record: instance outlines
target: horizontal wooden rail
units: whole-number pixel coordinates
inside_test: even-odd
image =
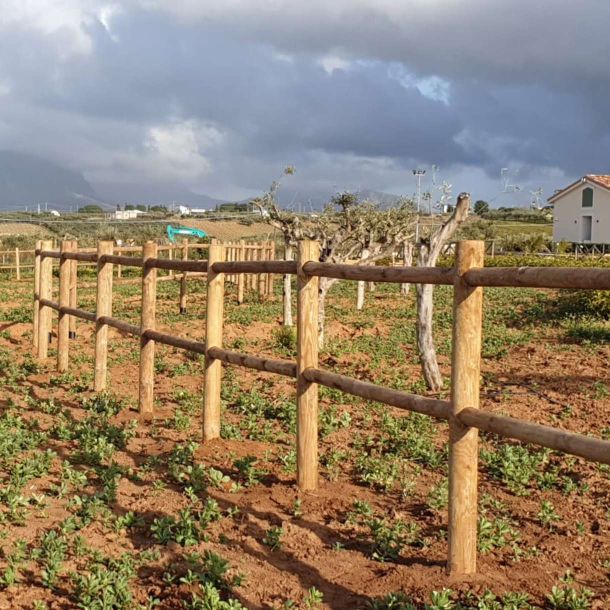
[[[46,298],[41,298],[39,299],[40,305],[48,307],[54,310],[59,311],[60,307],[58,303]]]
[[[156,342],[189,351],[205,355],[205,343],[199,342],[178,337],[150,329],[147,329],[142,336],[146,339],[153,340]]]
[[[262,274],[266,273],[287,274],[296,274],[296,261],[270,261],[237,261],[217,262],[212,266],[215,273],[249,273]]]
[[[85,262],[96,263],[98,258],[96,252],[67,252],[62,254],[63,258],[70,260],[75,260],[81,262]],[[41,252],[41,256],[45,254]]]
[[[138,267],[143,268],[143,259],[140,257],[132,257],[120,255],[112,255],[105,255],[101,256],[99,262],[103,264],[108,263],[126,266]]]
[[[63,313],[82,319],[92,322],[96,321],[96,313],[86,311],[78,308],[66,307],[62,307],[60,311]]]
[[[349,394],[374,401],[445,420],[449,419],[450,407],[450,402],[448,401],[419,396],[388,388],[375,384],[354,379],[349,377],[323,370],[311,368],[307,368],[303,373],[304,378],[309,382],[316,383],[332,388],[341,390]]]
[[[120,331],[125,332],[134,336],[140,336],[140,326],[134,325],[110,316],[102,316],[97,320],[101,324],[107,325]]]
[[[21,254],[28,255],[34,255],[36,252],[36,250],[23,250],[19,249],[19,253]],[[0,255],[15,255],[15,251],[14,249],[12,250],[6,250],[0,251]]]
[[[261,371],[273,373],[294,378],[296,378],[296,364],[292,362],[262,358],[232,351],[226,350],[219,347],[211,347],[208,351],[209,356],[226,363]]]
[[[205,273],[207,270],[207,260],[192,261],[190,260],[182,260],[158,259],[149,260],[147,264],[158,269],[170,270],[188,272],[192,272]]]
[[[465,281],[471,286],[512,287],[551,288],[576,289],[595,289],[599,290],[610,289],[610,269],[599,268],[541,267],[497,267],[495,268],[478,268],[467,271],[464,275]]]
[[[458,418],[464,425],[473,427],[505,437],[539,445],[555,450],[582,457],[605,464],[610,464],[610,442],[567,431],[506,416],[495,414],[472,408],[465,408],[459,413]]]
[[[315,276],[349,280],[379,282],[435,284],[452,285],[454,281],[454,268],[422,267],[389,267],[308,262],[303,267],[304,272],[310,276]]]
[[[55,251],[43,250],[44,251],[40,251],[40,256],[44,258],[51,258],[60,259],[61,256],[59,251]]]
[[[40,304],[47,307],[64,314],[70,315],[86,320],[93,322],[97,321],[95,313],[90,312],[77,308],[68,307],[64,306],[60,306],[57,302],[44,298],[39,300]]]

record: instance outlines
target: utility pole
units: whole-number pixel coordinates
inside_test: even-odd
[[[421,181],[422,177],[426,174],[426,169],[413,169],[412,172],[416,178],[417,182],[417,213],[420,214],[421,202]]]

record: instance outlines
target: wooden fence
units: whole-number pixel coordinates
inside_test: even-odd
[[[192,251],[198,252],[198,257],[207,254],[208,244],[190,243],[185,238],[181,245],[157,246],[157,250],[160,260],[168,261],[166,266],[162,268],[167,270],[167,275],[157,277],[157,281],[180,281],[179,313],[186,313],[188,296],[188,280],[205,277],[206,272],[199,270],[201,266],[195,266],[196,271],[190,271],[189,265],[185,265],[183,271],[169,261],[190,261],[195,262],[201,258],[192,259]],[[247,291],[257,292],[262,299],[273,293],[274,285],[272,274],[245,275],[241,274],[234,274],[226,279],[237,286],[237,301],[241,304]],[[275,256],[275,244],[271,242],[248,243],[242,241],[237,243],[229,242],[225,244],[227,256],[234,260],[247,258],[253,260],[273,260]],[[96,249],[79,249],[73,240],[70,252],[80,255],[72,260],[71,267],[73,275],[71,292],[72,296],[71,305],[76,307],[76,286],[78,269],[82,267],[96,267]],[[138,278],[123,277],[123,267],[134,267],[133,263],[129,262],[125,265],[118,261],[113,267],[113,274],[116,279],[115,285],[129,284],[142,281]],[[40,262],[38,254],[42,244],[51,251],[53,247],[50,241],[38,241],[35,250],[20,251],[34,255],[31,266],[36,276]],[[113,247],[113,255],[122,254],[143,255],[143,247],[139,246]],[[17,270],[16,279],[21,279],[20,267],[9,266],[3,267]],[[79,287],[86,288],[95,287],[97,283],[82,283]],[[17,248],[16,261],[19,261],[20,254]],[[14,256],[14,251],[5,251]],[[128,256],[126,261],[133,261]]]
[[[478,437],[478,430],[560,451],[610,465],[610,442],[506,416],[489,413],[479,409],[480,363],[482,332],[482,291],[485,286],[591,289],[610,289],[610,269],[588,268],[484,268],[484,244],[475,240],[458,243],[455,268],[357,266],[319,262],[319,245],[315,242],[300,242],[297,261],[250,260],[241,248],[241,260],[231,260],[230,249],[238,245],[211,244],[207,261],[170,261],[158,258],[156,244],[146,244],[142,258],[114,256],[111,242],[100,242],[96,253],[74,253],[69,241],[62,243],[60,252],[50,251],[45,243],[37,252],[34,316],[34,338],[39,359],[46,358],[53,310],[59,311],[57,369],[64,372],[68,365],[69,335],[67,318],[77,317],[95,324],[96,339],[94,388],[99,391],[107,387],[107,327],[117,328],[140,339],[139,410],[147,418],[153,413],[155,343],[161,343],[205,355],[205,383],[203,413],[203,437],[205,442],[220,437],[221,368],[224,363],[296,378],[297,408],[297,485],[302,490],[315,490],[318,482],[318,385],[324,385],[366,399],[449,421],[449,483],[448,570],[453,576],[476,572]],[[416,283],[454,285],[454,307],[451,400],[443,400],[409,394],[320,369],[318,365],[318,286],[320,277],[373,282]],[[225,350],[222,345],[225,279],[232,276],[275,273],[297,275],[297,363],[271,359]],[[158,269],[207,273],[207,301],[206,342],[196,342],[155,330],[156,275]],[[115,263],[142,268],[141,325],[133,325],[111,317],[112,267]],[[73,261],[96,262],[98,274],[96,312],[88,312],[75,308],[72,299]],[[60,260],[59,302],[51,302],[52,259]]]

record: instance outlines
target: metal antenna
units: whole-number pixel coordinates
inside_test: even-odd
[[[413,169],[412,172],[416,178],[417,182],[417,213],[420,214],[421,204],[421,181],[422,177],[426,174],[426,169]]]
[[[512,193],[517,192],[521,190],[521,186],[515,184],[511,184],[510,179],[509,172],[509,168],[502,168],[500,174],[501,174],[502,188],[502,193]]]
[[[530,205],[532,209],[541,210],[542,208],[542,199],[543,187],[539,187],[539,188],[528,192],[532,195],[532,200]]]

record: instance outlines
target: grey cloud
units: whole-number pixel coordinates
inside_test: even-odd
[[[111,32],[93,18],[81,26],[91,42],[91,52],[65,53],[65,33],[46,35],[21,24],[0,35],[0,83],[6,83],[10,92],[0,98],[0,147],[44,154],[103,182],[154,180],[170,180],[158,169],[163,160],[146,148],[150,130],[186,120],[215,128],[223,137],[200,153],[210,163],[210,174],[185,177],[182,186],[220,192],[252,192],[265,187],[286,163],[297,163],[296,189],[302,181],[325,186],[360,185],[376,189],[410,183],[409,172],[415,163],[440,163],[449,176],[475,176],[462,168],[482,167],[491,178],[506,164],[522,167],[522,176],[534,182],[541,176],[603,171],[610,148],[608,128],[610,113],[605,102],[610,84],[606,64],[610,43],[605,35],[606,3],[588,0],[576,8],[572,2],[482,2],[436,2],[402,13],[398,3],[358,1],[338,0],[332,12],[320,2],[272,14],[237,4],[232,10],[197,10],[211,3],[173,3],[162,11],[139,7],[135,2],[112,19]],[[439,75],[448,82],[448,104],[424,96],[413,83],[407,87],[388,75],[395,61],[416,79]],[[328,73],[318,64],[321,57],[334,54],[352,60],[348,68]]]

